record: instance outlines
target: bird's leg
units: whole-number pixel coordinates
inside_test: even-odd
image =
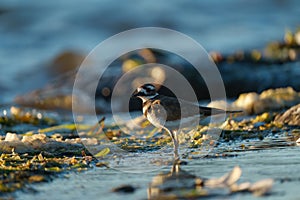
[[[168,132],[172,139],[174,148],[174,155],[175,161],[178,161],[179,159],[178,144],[179,146],[178,142],[178,138],[177,133],[176,131],[170,131],[170,130],[166,128],[164,129]]]
[[[178,147],[179,149],[178,133],[177,131],[173,131],[174,137],[175,138],[173,142],[174,142],[174,155],[176,160],[179,160],[179,152]]]
[[[174,147],[174,157],[176,161],[179,160],[179,156],[178,147],[179,149],[178,138],[177,131],[172,131],[171,136],[173,141]]]
[[[175,160],[173,163],[171,170],[171,174],[178,174],[180,171],[181,170],[180,167],[178,160]]]

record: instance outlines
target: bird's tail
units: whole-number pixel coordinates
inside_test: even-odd
[[[203,114],[204,116],[208,116],[222,114],[227,114],[240,113],[244,111],[239,110],[224,110],[216,108],[206,107],[200,107],[200,114]]]
[[[226,115],[227,114],[238,113],[242,113],[244,111],[240,110],[235,110],[229,111],[231,110],[225,110]]]

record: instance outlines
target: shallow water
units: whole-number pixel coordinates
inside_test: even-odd
[[[110,1],[104,0],[100,1],[90,0],[85,2],[70,0],[61,1],[57,0],[46,2],[39,2],[31,0],[25,2],[12,0],[1,0],[0,5],[0,66],[1,70],[0,79],[1,98],[0,103],[6,103],[11,101],[15,95],[43,87],[49,80],[46,64],[63,51],[72,50],[82,52],[86,54],[102,41],[115,34],[131,28],[150,26],[156,26],[174,29],[190,36],[202,45],[209,51],[214,50],[226,53],[234,52],[241,49],[262,48],[268,41],[279,40],[283,37],[285,29],[295,29],[299,24],[300,2],[296,0],[241,1],[237,0],[222,2],[216,0],[208,1],[175,0],[171,3],[159,1],[132,1],[123,5],[116,1]]]
[[[191,174],[205,178],[219,177],[228,172],[236,165],[240,166],[243,172],[239,183],[247,181],[253,182],[267,178],[273,178],[275,183],[269,195],[258,199],[298,199],[298,188],[300,181],[300,163],[299,156],[300,146],[294,146],[292,147],[277,148],[262,150],[233,153],[237,156],[224,158],[204,158],[196,160],[188,160],[188,165],[180,167],[184,170]],[[31,193],[17,192],[17,199],[66,199],[125,199],[147,199],[147,189],[154,176],[161,172],[169,172],[170,166],[158,171],[154,171],[142,174],[138,173],[126,173],[110,169],[99,168],[95,168],[86,172],[80,173],[69,173],[66,178],[56,179],[50,183],[45,183],[32,186],[39,192],[35,194]],[[130,184],[139,188],[133,193],[127,194],[112,193],[111,189],[124,184]],[[218,199],[256,199],[257,197],[247,193],[240,193],[230,196],[226,196]]]
[[[248,1],[232,0],[225,3],[216,0],[195,2],[190,0],[185,1],[175,0],[171,4],[167,2],[147,1],[134,1],[124,4],[114,1],[102,0],[104,1],[89,0],[84,3],[72,0],[39,2],[31,0],[22,2],[13,0],[1,0],[0,5],[0,86],[1,94],[0,103],[10,103],[15,96],[44,86],[51,78],[46,70],[46,64],[58,54],[67,50],[72,50],[87,53],[93,49],[98,43],[119,32],[131,28],[150,26],[156,26],[170,28],[180,31],[192,37],[209,51],[213,50],[230,53],[240,49],[262,48],[267,42],[282,39],[285,29],[294,29],[299,25],[300,2],[296,0],[286,0]],[[276,182],[271,195],[261,199],[297,199],[300,174],[299,146],[294,146],[255,151],[247,151],[237,152],[237,157],[217,158],[203,158],[196,160],[189,160],[188,165],[181,168],[192,174],[203,177],[217,177],[229,171],[236,165],[240,165],[243,171],[242,180],[256,181],[265,178],[274,178]],[[110,169],[96,168],[82,173],[69,173],[67,178],[56,178],[53,182],[32,185],[38,192],[37,194],[17,191],[17,199],[78,199],[82,198],[99,199],[147,199],[147,188],[152,179],[159,171],[148,172],[141,174],[126,173]],[[109,190],[123,184],[131,184],[139,187],[135,193],[126,195],[113,193]],[[241,199],[250,199],[255,198],[250,194],[239,194],[229,198]],[[279,180],[291,180],[282,183]],[[164,171],[169,171],[167,166]]]

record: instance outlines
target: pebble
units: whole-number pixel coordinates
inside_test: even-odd
[[[274,180],[272,179],[263,179],[265,180],[261,180],[257,182],[253,183],[249,189],[249,191],[250,191],[256,196],[262,196],[266,194],[271,189],[274,182]]]
[[[5,140],[3,141],[12,142],[20,142],[20,139],[17,134],[8,132],[5,137]]]
[[[82,143],[85,145],[97,145],[98,144],[98,140],[95,138],[81,138]]]
[[[131,185],[122,185],[118,187],[112,189],[112,192],[127,193],[131,193],[135,192],[136,188]]]
[[[22,142],[26,143],[30,143],[36,140],[41,140],[39,141],[45,143],[49,141],[49,140],[45,134],[33,134],[35,135],[27,136],[23,136],[22,141]]]
[[[33,175],[29,177],[28,181],[32,183],[33,182],[41,182],[45,181],[45,177],[41,175]]]

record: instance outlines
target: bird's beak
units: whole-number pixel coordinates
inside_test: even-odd
[[[132,95],[131,97],[136,97],[140,96],[140,92],[135,91]]]

